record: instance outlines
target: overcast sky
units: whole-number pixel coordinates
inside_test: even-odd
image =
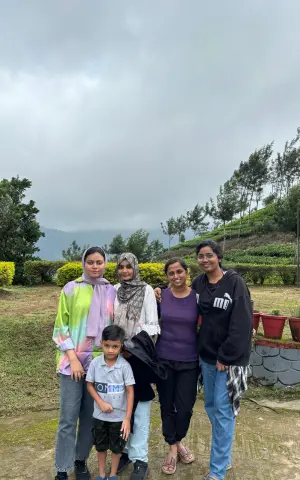
[[[111,228],[158,228],[161,220],[181,214],[198,202],[202,204],[217,194],[220,184],[225,182],[242,160],[246,160],[251,152],[265,143],[275,140],[275,148],[281,150],[285,140],[293,138],[300,123],[300,0],[220,0],[216,1],[198,0],[0,0],[0,177],[24,176],[34,182],[29,196],[37,202],[42,225],[65,230]]]

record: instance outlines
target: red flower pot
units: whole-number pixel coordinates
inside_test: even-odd
[[[290,319],[289,317],[289,322],[292,338],[295,341],[300,342],[300,318],[291,317]]]
[[[286,317],[284,316],[278,316],[263,314],[261,314],[262,323],[263,325],[264,335],[266,338],[277,339],[281,339],[282,337],[283,330],[285,325]]]
[[[261,314],[259,313],[253,313],[253,328],[257,331],[259,326]]]

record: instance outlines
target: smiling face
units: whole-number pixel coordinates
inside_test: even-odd
[[[133,268],[129,262],[125,259],[118,265],[118,273],[122,281],[128,281],[132,280],[134,273],[134,272]]]
[[[185,286],[186,284],[188,272],[183,268],[179,262],[174,263],[168,266],[167,275],[168,280],[171,286],[176,288]]]
[[[97,278],[101,277],[104,273],[105,267],[105,261],[104,257],[99,253],[97,252],[87,256],[84,264],[87,275],[91,278]]]
[[[201,248],[198,254],[198,258],[197,258],[200,268],[206,273],[210,273],[214,272],[221,267],[219,265],[219,260],[218,256],[214,253],[211,247],[206,246],[206,247]]]

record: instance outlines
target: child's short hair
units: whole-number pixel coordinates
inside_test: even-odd
[[[125,331],[120,327],[116,325],[111,325],[104,328],[104,329],[102,333],[102,341],[106,341],[108,340],[115,341],[119,340],[123,345],[125,338]]]

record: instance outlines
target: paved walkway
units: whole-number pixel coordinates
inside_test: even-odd
[[[242,412],[238,420],[233,455],[234,470],[226,477],[230,480],[300,480],[300,413],[292,411],[278,412],[273,409],[262,407],[248,401],[243,401]],[[7,480],[50,480],[54,478],[52,467],[53,463],[53,446],[55,439],[57,416],[57,411],[50,412],[39,412],[21,417],[0,419],[0,478]],[[179,464],[177,471],[173,478],[182,480],[187,479],[200,480],[207,469],[209,458],[210,427],[205,414],[202,401],[198,401],[194,414],[187,443],[197,455],[197,461],[192,465],[188,466]],[[160,431],[158,405],[154,404],[152,415],[152,421],[150,447],[151,480],[167,479],[160,470],[166,450]],[[96,458],[94,451],[90,459],[90,468],[93,475],[93,479],[97,479]],[[126,479],[130,477],[131,468],[119,478]]]

